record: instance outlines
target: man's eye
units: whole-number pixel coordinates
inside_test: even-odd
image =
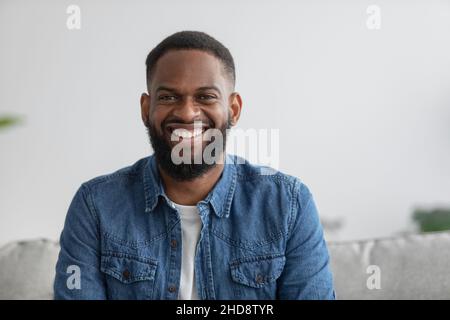
[[[198,98],[199,100],[203,100],[203,101],[215,99],[215,96],[211,95],[199,95]]]
[[[159,95],[158,100],[163,101],[174,101],[176,100],[176,96],[170,95],[162,95],[164,96],[160,96]]]

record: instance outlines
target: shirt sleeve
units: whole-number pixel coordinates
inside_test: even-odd
[[[106,299],[105,280],[100,268],[100,241],[98,223],[93,204],[86,186],[82,185],[78,190],[71,203],[67,214],[63,230],[60,237],[60,251],[56,267],[56,274],[54,284],[54,298],[68,300],[75,299],[79,300],[90,299]]]
[[[324,240],[322,227],[319,220],[317,208],[312,195],[307,186],[297,180],[292,216],[289,225],[289,232],[285,251],[286,261],[284,269],[280,277],[277,281],[277,293],[278,299],[301,300],[335,300],[335,294],[332,275],[329,264],[329,255],[325,240]]]

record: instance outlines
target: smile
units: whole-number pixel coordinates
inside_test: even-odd
[[[195,129],[192,131],[191,131],[184,129],[176,129],[171,133],[177,137],[180,137],[186,139],[190,139],[195,138],[201,135],[204,131],[204,129],[200,128],[199,129]]]
[[[168,133],[171,137],[186,139],[194,139],[200,137],[209,127],[201,122],[196,122],[192,124],[177,123],[169,124],[165,127]]]

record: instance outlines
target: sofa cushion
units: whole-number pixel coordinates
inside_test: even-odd
[[[331,259],[331,267],[333,272],[336,291],[338,299],[450,299],[450,232],[437,232],[421,234],[408,235],[384,239],[335,243],[329,243],[329,248]],[[379,276],[379,283],[375,280]]]
[[[42,239],[37,240],[21,241],[10,243],[0,248],[0,299],[53,299],[53,282],[55,274],[55,268],[59,247],[57,243],[53,241]]]

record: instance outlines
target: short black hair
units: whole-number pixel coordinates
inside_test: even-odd
[[[234,88],[236,78],[234,60],[229,50],[220,42],[206,33],[197,31],[182,31],[170,35],[157,45],[148,55],[146,59],[146,72],[147,86],[149,86],[150,80],[157,62],[164,54],[171,50],[199,50],[207,52],[213,55],[223,63],[225,71],[227,72]]]

